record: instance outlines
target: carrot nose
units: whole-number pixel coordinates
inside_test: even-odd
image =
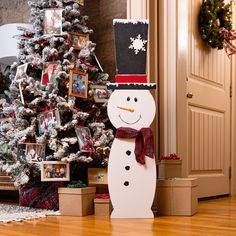
[[[132,112],[136,111],[133,109],[122,107],[117,106],[118,109],[119,107],[119,109],[131,112]]]

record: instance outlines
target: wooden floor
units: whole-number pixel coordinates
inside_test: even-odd
[[[165,236],[174,235],[172,236],[198,235],[205,236],[209,235],[220,236],[228,235],[226,236],[236,235],[236,198],[227,198],[205,201],[199,203],[199,211],[194,217],[158,217],[153,220],[149,219],[144,219],[138,220],[132,219],[112,220],[105,218],[91,216],[85,217],[49,217],[39,220],[30,221],[19,223],[0,224],[0,236],[39,236],[43,235],[54,236],[104,236],[108,235],[117,236],[147,236],[152,235]]]

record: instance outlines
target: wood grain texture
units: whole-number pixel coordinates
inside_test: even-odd
[[[199,203],[199,211],[194,217],[174,217],[172,216],[158,217],[153,220],[145,219],[134,220],[120,219],[111,220],[104,217],[86,216],[88,217],[49,217],[39,220],[16,223],[4,224],[0,224],[0,228],[1,236],[33,236],[53,235],[60,236],[79,236],[77,235],[88,236],[101,235],[106,236],[110,235],[115,236],[144,236],[148,235],[169,236],[200,236],[204,235],[211,236],[224,235],[231,236],[236,235],[236,198],[224,198],[220,199],[204,201]]]
[[[224,138],[225,140],[223,129],[224,131],[224,122],[225,118],[223,112],[217,112],[213,110],[206,109],[193,106],[189,106],[189,125],[191,126],[189,129],[190,133],[189,138],[190,138],[191,152],[191,173],[194,171],[213,171],[221,173],[223,168],[224,154]]]
[[[226,54],[222,51],[207,48],[203,42],[199,34],[197,24],[197,18],[202,0],[183,0],[178,3],[177,24],[178,37],[177,46],[177,77],[177,152],[182,160],[182,176],[198,178],[199,182],[198,192],[200,197],[205,197],[228,194],[230,191],[229,171],[230,161],[230,139],[231,125],[230,121],[231,107],[230,94],[231,72],[231,59],[227,58]],[[187,98],[186,94],[193,95]]]
[[[10,176],[6,176],[8,175],[4,172],[1,172],[0,170],[0,190],[17,190],[18,188],[14,186],[14,182]]]

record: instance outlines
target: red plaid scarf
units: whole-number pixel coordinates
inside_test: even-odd
[[[154,151],[153,134],[151,129],[149,128],[142,128],[141,130],[137,130],[130,128],[120,127],[122,128],[118,128],[116,132],[116,138],[126,138],[130,139],[135,138],[135,151],[136,161],[141,164],[144,165],[145,165],[145,156],[147,156],[151,158],[153,158]]]

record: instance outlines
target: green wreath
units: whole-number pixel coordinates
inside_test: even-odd
[[[223,47],[224,36],[219,29],[224,28],[228,30],[228,31],[232,30],[232,21],[231,16],[232,18],[231,4],[226,4],[225,5],[224,0],[203,0],[202,7],[201,5],[199,16],[199,28],[202,39],[210,46],[214,48],[222,49]]]

